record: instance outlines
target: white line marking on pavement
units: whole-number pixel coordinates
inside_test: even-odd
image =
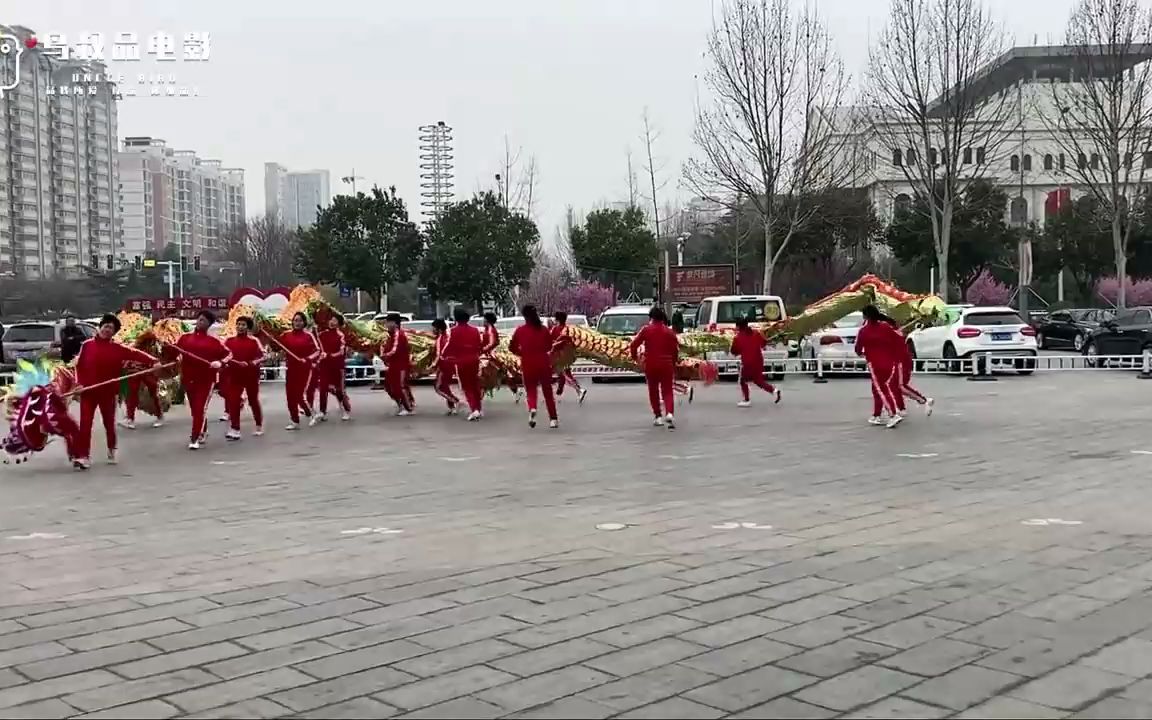
[[[625,529],[630,526],[625,523],[610,522],[608,523],[601,523],[596,525],[596,529],[604,531],[616,531]]]
[[[721,524],[712,526],[712,529],[728,530],[739,529],[772,529],[772,525],[761,525],[757,523],[747,522],[726,522]]]
[[[466,462],[473,461],[482,459],[478,456],[467,456],[463,457],[442,457],[437,459],[446,462]]]
[[[26,535],[15,535],[6,537],[9,540],[24,540],[47,539],[62,539],[68,537],[64,534],[60,533],[46,533],[34,532]]]
[[[929,458],[938,457],[938,453],[899,453],[896,457],[915,459],[924,459]]]
[[[1131,454],[1142,455],[1152,455],[1152,450],[1130,450]]]
[[[1025,525],[1034,526],[1065,525],[1082,525],[1083,521],[1073,520],[1065,520],[1057,518],[1035,518],[1022,521],[1021,524]]]
[[[658,456],[659,459],[680,460],[695,460],[710,457],[707,455],[698,454],[694,455],[662,455]]]
[[[225,461],[217,460],[215,461],[211,461],[211,465],[222,466],[230,466],[241,465],[245,464],[245,461]]]
[[[402,530],[383,527],[371,528],[373,527],[364,527],[356,529],[341,531],[341,535],[354,535],[377,534],[399,534],[403,532]]]

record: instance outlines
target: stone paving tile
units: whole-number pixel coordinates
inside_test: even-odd
[[[19,705],[4,710],[4,716],[10,718],[17,718],[21,720],[32,720],[42,718],[47,719],[75,717],[78,713],[76,709],[58,699],[51,699],[42,701]]]
[[[991,649],[985,647],[943,638],[937,638],[881,660],[879,664],[909,673],[931,677],[943,674],[951,670],[979,659],[992,653]]]
[[[940,718],[947,717],[951,711],[942,708],[899,697],[889,697],[874,704],[853,711],[851,715],[855,718]]]
[[[788,697],[784,697],[772,701],[729,716],[731,718],[745,720],[776,720],[780,718],[789,718],[798,720],[830,718],[838,715],[835,711],[805,703]]]
[[[865,666],[813,685],[795,694],[796,699],[841,711],[846,711],[869,704],[893,694],[919,682],[920,678],[896,671],[874,666]]]
[[[808,648],[813,648],[864,632],[874,627],[874,623],[840,615],[831,615],[787,628],[770,634],[770,638],[786,643]]]
[[[504,711],[495,705],[481,701],[475,698],[462,698],[401,715],[405,719],[413,719],[462,720],[496,718],[503,715]]]
[[[681,660],[679,664],[723,677],[732,676],[779,660],[802,652],[802,648],[777,642],[763,637],[759,637],[730,645]]]
[[[742,710],[791,693],[818,681],[816,677],[773,666],[766,666],[723,679],[711,684],[691,691],[685,694],[688,699],[731,712]]]
[[[622,719],[643,719],[660,720],[668,718],[683,718],[687,720],[708,720],[724,716],[724,712],[683,698],[673,698],[632,710],[617,716]]]
[[[583,690],[603,684],[614,678],[594,669],[573,665],[483,691],[477,694],[477,698],[501,708],[503,712],[511,714],[541,705],[576,694]]]
[[[677,664],[672,664],[659,667],[584,691],[578,696],[621,711],[633,709],[680,694],[692,689],[714,682],[717,676]]]
[[[352,720],[357,720],[365,718],[385,718],[395,716],[399,711],[395,708],[369,697],[361,697],[322,707],[296,716],[302,718],[313,718],[317,720],[324,720],[328,719],[337,720],[345,719]]]
[[[148,700],[140,702],[119,706],[105,710],[85,714],[78,716],[87,720],[130,720],[134,719],[147,720],[162,720],[180,715],[180,710],[169,704],[159,700]]]
[[[190,690],[166,696],[166,700],[176,705],[188,713],[193,713],[220,707],[251,699],[260,698],[280,690],[305,685],[311,681],[310,677],[290,668],[279,668],[196,689]],[[287,706],[295,710],[310,709],[312,708]],[[272,695],[273,702],[280,702]]]
[[[1016,718],[1042,720],[1069,717],[1068,712],[1041,705],[1027,702],[1010,697],[1003,696],[992,699],[958,714],[956,718],[989,719]]]
[[[852,638],[842,640],[801,653],[788,656],[776,663],[780,666],[820,677],[831,677],[864,665],[872,664],[896,652],[893,648]]]
[[[524,677],[540,674],[585,661],[589,659],[615,652],[616,648],[584,638],[578,638],[546,647],[512,655],[488,662],[492,666]]]
[[[976,666],[960,667],[903,691],[904,696],[954,710],[962,710],[985,700],[1025,681],[1020,676]]]
[[[1123,689],[1134,682],[1131,677],[1098,669],[1082,664],[1075,664],[1059,669],[1048,675],[1011,690],[1011,696],[1027,701],[1066,710],[1076,710],[1086,706],[1110,694]]]
[[[1106,648],[1091,656],[1084,659],[1083,664],[1099,669],[1127,675],[1136,678],[1142,678],[1152,674],[1152,641],[1135,638],[1129,638]]]
[[[514,718],[545,718],[559,720],[568,720],[572,718],[585,718],[592,719],[609,717],[613,713],[611,709],[586,699],[575,697],[568,697],[510,716]]]
[[[254,698],[203,712],[186,716],[191,720],[218,720],[222,718],[248,719],[283,718],[288,717],[293,713],[285,707],[264,698]]]
[[[515,675],[490,668],[483,665],[473,665],[378,693],[373,696],[394,707],[404,710],[412,710],[436,704],[467,695],[472,695],[482,690],[517,680]]]

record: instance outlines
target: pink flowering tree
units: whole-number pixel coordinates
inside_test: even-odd
[[[1146,280],[1134,281],[1130,278],[1125,278],[1125,297],[1126,305],[1130,307],[1152,305],[1152,281]],[[1119,291],[1119,285],[1116,276],[1102,278],[1098,281],[1095,288],[1098,296],[1102,297],[1111,303],[1116,304],[1118,299]]]
[[[985,270],[971,283],[966,292],[966,301],[975,305],[994,306],[1003,306],[1009,303],[1013,294],[1013,288],[1000,282],[993,277],[989,271]]]
[[[590,281],[580,281],[568,286],[561,292],[561,308],[565,311],[584,315],[590,318],[598,315],[615,303],[616,294],[613,288]]]
[[[522,288],[519,298],[520,306],[531,304],[536,306],[542,316],[561,308],[562,300],[568,285],[567,273],[560,267],[539,262],[531,273],[526,287]]]

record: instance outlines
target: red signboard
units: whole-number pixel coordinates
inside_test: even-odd
[[[670,291],[667,300],[672,303],[680,303],[697,304],[705,297],[735,294],[735,265],[681,265],[670,268]],[[660,283],[663,285],[663,276]]]
[[[159,298],[137,298],[129,300],[125,306],[125,311],[143,314],[151,314],[154,319],[173,317],[192,319],[202,310],[208,310],[221,314],[229,308],[228,298],[215,296],[193,296],[191,297]]]

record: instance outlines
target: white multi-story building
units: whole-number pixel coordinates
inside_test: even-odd
[[[274,162],[265,163],[265,210],[267,216],[290,228],[307,227],[314,224],[320,208],[327,206],[331,201],[330,186],[330,175],[329,170],[290,171],[284,166]]]
[[[125,253],[129,258],[161,255],[168,246],[176,246],[179,255],[190,256],[209,254],[220,248],[220,241],[230,229],[241,224],[245,218],[243,169],[222,167],[221,161],[199,158],[194,151],[171,149],[163,140],[150,137],[124,138],[122,150],[118,153],[121,178],[121,204],[123,208],[123,237]]]
[[[0,97],[0,274],[13,274],[31,279],[82,275],[87,267],[105,268],[125,261],[125,253],[120,241],[120,215],[116,194],[118,171],[116,162],[117,102],[113,86],[103,80],[103,64],[67,61],[46,55],[39,47],[25,50],[20,59],[19,83]],[[15,53],[0,56],[0,86],[10,85],[16,76]],[[23,26],[0,26],[0,32],[24,39],[34,34]]]
[[[1075,162],[1094,168],[1100,164],[1100,156],[1069,157],[1067,146],[1056,137],[1051,119],[1059,115],[1053,86],[1084,80],[1083,58],[1078,58],[1076,49],[1064,46],[1014,47],[981,71],[979,78],[990,103],[998,103],[998,117],[1008,116],[1002,131],[980,130],[972,133],[983,141],[960,149],[961,168],[972,167],[972,173],[1004,188],[1011,202],[1005,219],[1014,224],[1043,223],[1057,198],[1077,197],[1087,191],[1073,171]],[[907,147],[894,147],[896,137],[914,138],[917,133],[876,129],[877,112],[854,107],[837,109],[827,117],[835,127],[846,129],[842,141],[845,167],[852,167],[854,179],[846,184],[868,191],[881,217],[889,220],[898,206],[912,201],[916,191],[902,167],[922,160],[923,142],[906,142]],[[1152,47],[1142,52],[1132,52],[1115,71],[1126,72],[1134,65],[1152,60]],[[1134,160],[1145,165],[1152,177],[1152,152]],[[929,162],[934,162],[937,148],[929,148]]]

